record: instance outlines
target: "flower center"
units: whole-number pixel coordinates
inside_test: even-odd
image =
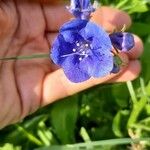
[[[72,53],[70,54],[63,55],[60,57],[66,57],[72,55],[79,55],[79,61],[80,61],[89,56],[90,54],[91,49],[90,42],[88,41],[76,41],[75,44],[74,48],[72,49]]]
[[[76,41],[75,49],[74,47],[72,51],[75,53],[73,54],[78,54],[80,56],[79,59],[80,61],[84,58],[89,56],[90,51],[91,47],[90,46],[90,42],[88,41]]]

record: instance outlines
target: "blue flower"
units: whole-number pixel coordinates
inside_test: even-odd
[[[86,20],[76,19],[73,20],[65,24],[61,27],[60,31],[53,44],[51,53],[51,57],[54,63],[62,67],[64,71],[65,74],[69,80],[76,83],[85,81],[92,77],[97,77],[95,78],[102,77],[108,75],[112,71],[113,67],[113,56],[111,50],[112,50],[112,46],[111,41],[108,34],[99,26],[93,23]]]
[[[70,13],[71,13],[77,18],[83,19],[87,19],[87,21],[90,17],[90,14],[95,11],[95,10],[92,5],[90,1],[91,0],[71,0],[71,5],[68,7],[67,7]]]
[[[133,35],[129,33],[125,32],[117,32],[110,34],[110,38],[113,46],[117,49],[125,52],[131,50],[134,46],[135,44]]]

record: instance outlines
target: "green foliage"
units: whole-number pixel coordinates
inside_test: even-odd
[[[130,14],[133,20],[133,24],[130,31],[138,35],[142,38],[144,45],[144,53],[141,58],[142,66],[142,72],[139,78],[133,82],[114,84],[100,85],[55,103],[42,109],[25,119],[21,123],[10,126],[0,131],[0,150],[30,150],[34,149],[41,150],[77,150],[81,149],[100,150],[126,150],[130,145],[133,149],[137,146],[143,149],[150,149],[150,139],[148,138],[150,134],[150,65],[150,0],[101,0],[101,5],[110,5],[126,11]],[[17,58],[18,59],[26,59],[26,55],[25,57]],[[31,56],[30,57],[39,57],[39,55]],[[46,57],[46,54],[41,56]],[[16,59],[13,56],[12,59]]]
[[[61,144],[74,143],[75,143],[75,132],[74,134],[75,129],[75,125],[77,120],[78,112],[78,101],[77,96],[73,96],[71,99],[67,99],[58,103],[55,103],[51,109],[50,120],[52,126],[57,137],[61,143]]]

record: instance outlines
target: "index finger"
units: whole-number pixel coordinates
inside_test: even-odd
[[[131,25],[131,19],[129,15],[123,11],[113,8],[104,6],[99,8],[92,14],[91,22],[92,21],[103,27],[104,27],[105,30],[110,32],[117,28],[119,30],[121,30],[124,24],[128,27]],[[47,5],[43,5],[43,8],[45,16],[47,26],[47,30],[51,32],[54,32],[59,30],[60,26],[61,26],[66,22],[70,20],[70,19],[74,17],[69,13],[65,7],[65,5],[59,5],[53,6]]]

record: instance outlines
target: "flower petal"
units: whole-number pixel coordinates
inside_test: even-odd
[[[98,54],[94,54],[88,57],[82,61],[81,60],[80,67],[81,68],[85,71],[87,71],[90,76],[97,77],[102,77],[109,74],[113,68],[113,56],[111,54],[109,55],[103,53],[99,54],[101,53]]]
[[[98,52],[105,51],[105,53],[110,53],[112,49],[112,47],[111,43],[110,38],[108,38],[104,36],[101,37],[103,38],[94,37],[91,44],[91,47],[93,51]]]
[[[69,80],[75,83],[77,83],[85,81],[89,79],[90,77],[87,73],[87,71],[81,70],[83,69],[79,67],[79,62],[80,64],[79,59],[79,57],[77,56],[70,56],[66,58],[62,65],[62,67],[64,71],[65,74]]]
[[[100,48],[104,49],[109,52],[112,50],[112,46],[108,33],[105,32],[103,28],[93,23],[90,22],[89,21],[84,29],[83,27],[81,31],[80,29],[80,34],[81,34],[83,38],[87,39],[92,41],[91,45],[92,47],[90,48],[94,49],[98,49]]]
[[[80,8],[80,0],[71,0],[71,3],[70,8],[73,9]]]
[[[66,23],[60,28],[60,32],[67,31],[65,30],[79,31],[83,28],[85,27],[88,22],[89,21],[79,19],[75,19],[73,20],[72,20]]]
[[[77,41],[83,41],[83,37],[79,34],[77,33],[79,32],[68,30],[61,32],[61,35],[63,35],[65,41],[71,43],[75,43]]]
[[[71,4],[70,7],[67,7],[70,13],[71,13],[77,18],[84,19],[88,20],[90,18],[90,14],[95,11],[95,10],[92,5],[90,0],[71,0]]]
[[[59,34],[55,40],[53,44],[50,56],[54,63],[58,65],[61,65],[65,58],[65,57],[62,56],[68,55],[73,53],[73,51],[72,51],[74,47],[73,48],[73,44],[70,43],[65,41],[64,37],[60,34]]]
[[[133,48],[135,44],[133,35],[129,33],[125,32],[115,32],[117,33],[113,33],[109,35],[112,43],[114,47],[122,51],[128,51]]]

